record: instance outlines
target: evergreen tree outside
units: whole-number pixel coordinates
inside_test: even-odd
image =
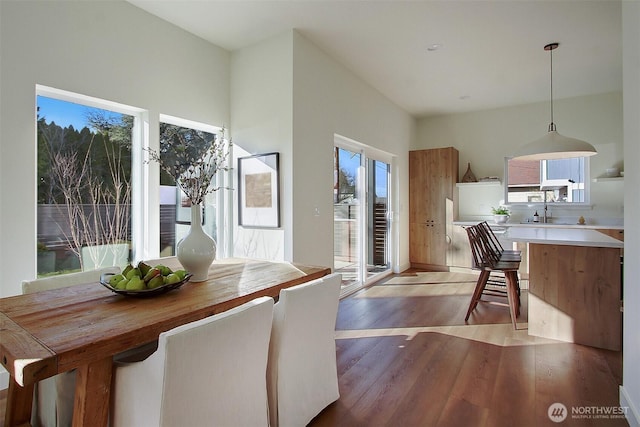
[[[161,122],[159,140],[160,144],[159,153],[163,163],[168,164],[175,164],[178,159],[183,159],[187,158],[198,159],[204,156],[216,138],[215,134],[191,128]],[[176,186],[175,178],[165,170],[160,168],[160,185]],[[188,165],[188,163],[184,165],[185,170]]]

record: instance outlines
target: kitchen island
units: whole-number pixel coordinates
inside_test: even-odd
[[[528,334],[612,350],[621,350],[622,321],[621,306],[621,252],[624,242],[591,229],[566,229],[546,227],[514,227],[507,228],[503,238],[517,242],[529,243],[529,287]]]

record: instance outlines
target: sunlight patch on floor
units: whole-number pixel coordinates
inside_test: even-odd
[[[352,329],[336,330],[336,339],[351,339],[402,336],[409,342],[422,333],[436,333],[503,347],[528,346],[563,342],[529,335],[526,313],[528,293],[523,289],[522,296],[524,314],[518,317],[517,330],[511,324],[506,298],[502,297],[484,295],[469,324],[461,324],[456,321],[445,324],[450,318],[443,319],[442,313],[435,313],[433,317],[424,320],[424,326]],[[458,296],[465,299],[462,308],[457,308],[454,303],[452,309],[461,311],[454,316],[463,316],[475,287],[477,278],[475,274],[444,272],[420,272],[413,274],[395,276],[350,297],[358,301],[362,310],[375,309],[375,305],[368,307],[366,300],[380,300],[386,298],[422,298],[450,296]],[[428,307],[437,311],[442,301],[434,298]],[[495,312],[495,305],[504,305]]]
[[[460,283],[451,282],[444,284],[396,284],[388,285],[388,282],[373,287],[360,294],[355,295],[354,298],[358,299],[367,298],[382,298],[405,297],[420,297],[435,296],[458,295],[472,295],[475,285],[475,280],[474,282]]]
[[[504,324],[470,325],[436,326],[369,329],[351,330],[337,330],[335,336],[336,340],[345,339],[374,338],[397,336],[405,336],[407,341],[414,339],[419,333],[437,333],[503,347],[512,347],[560,343],[560,341],[536,337],[528,335],[528,323],[518,323],[518,329],[514,330],[511,323]]]
[[[477,283],[478,275],[463,273],[441,272],[422,272],[409,275],[403,275],[395,277],[385,281],[384,285],[407,284],[438,284],[464,282]]]

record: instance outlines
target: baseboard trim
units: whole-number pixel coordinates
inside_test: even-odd
[[[447,272],[449,271],[449,267],[445,265],[441,265],[429,264],[411,262],[410,265],[411,269],[423,270],[431,272]]]
[[[640,412],[639,408],[635,406],[634,402],[628,396],[624,387],[620,385],[620,406],[628,408],[626,412],[626,419],[630,427],[640,427]]]
[[[412,266],[408,263],[404,263],[404,264],[397,266],[394,268],[393,273],[398,274],[399,274],[409,269]]]

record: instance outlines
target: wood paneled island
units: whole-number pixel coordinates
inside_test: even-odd
[[[529,335],[537,336],[613,350],[621,350],[622,323],[621,304],[621,252],[624,242],[594,230],[586,229],[561,229],[542,227],[512,227],[504,234],[507,240],[529,243],[529,289],[528,328]]]

